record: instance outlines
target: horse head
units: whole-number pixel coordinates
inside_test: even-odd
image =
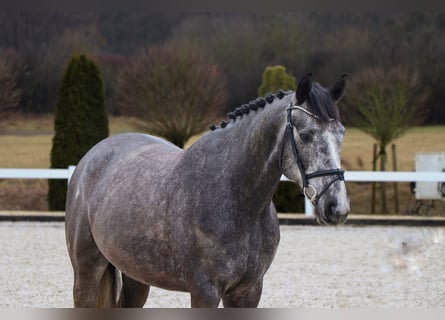
[[[315,208],[316,215],[319,222],[327,224],[339,224],[345,221],[349,212],[349,202],[344,181],[344,173],[341,168],[341,146],[346,128],[340,122],[338,110],[336,104],[342,97],[346,82],[347,75],[342,75],[340,79],[329,88],[324,88],[319,84],[312,81],[310,73],[302,78],[297,87],[294,101],[287,109],[287,124],[282,153],[282,172],[291,180],[298,183],[301,187],[305,196],[310,199]]]

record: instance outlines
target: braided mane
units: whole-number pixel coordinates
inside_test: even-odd
[[[317,117],[323,123],[334,120],[339,120],[339,113],[334,100],[329,91],[318,83],[314,82],[306,102],[307,109]],[[218,126],[214,124],[209,127],[211,131],[221,128],[225,128],[231,121],[235,122],[240,117],[248,113],[265,107],[269,104],[272,104],[275,98],[282,99],[287,95],[295,92],[293,91],[287,91],[279,90],[275,93],[269,93],[263,97],[259,97],[247,103],[242,105],[227,115],[230,120],[222,120]]]
[[[292,91],[288,91],[279,90],[275,94],[269,93],[263,97],[259,97],[253,100],[248,103],[244,104],[237,108],[233,111],[227,114],[229,121],[223,120],[220,122],[220,126],[214,125],[214,124],[210,126],[210,130],[215,130],[219,128],[225,128],[230,121],[235,122],[237,119],[245,114],[247,114],[251,111],[255,111],[265,107],[273,102],[275,98],[281,99],[288,94],[294,93]]]

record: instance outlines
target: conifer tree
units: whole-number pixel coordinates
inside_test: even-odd
[[[57,98],[53,144],[50,156],[51,160],[51,168],[66,168],[70,165],[76,165],[88,150],[101,140],[109,135],[108,118],[104,103],[103,86],[99,67],[84,55],[72,57],[65,71],[60,84]],[[49,180],[48,201],[50,210],[65,210],[67,184],[66,180]]]

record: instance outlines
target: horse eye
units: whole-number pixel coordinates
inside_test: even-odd
[[[300,135],[300,139],[304,142],[305,142],[309,141],[309,135],[305,133],[301,133]]]

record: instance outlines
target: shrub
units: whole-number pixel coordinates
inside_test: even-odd
[[[259,96],[263,96],[269,92],[273,92],[281,89],[286,91],[289,90],[295,90],[296,87],[295,78],[291,75],[287,73],[285,67],[280,65],[272,66],[267,67],[263,73],[262,78],[262,82],[258,90]]]
[[[143,50],[120,72],[117,82],[117,100],[123,114],[138,118],[141,130],[164,138],[182,148],[190,137],[207,129],[209,124],[218,118],[221,111],[225,105],[226,97],[225,81],[222,72],[198,46],[185,43],[171,43],[161,46]]]
[[[282,181],[279,185],[275,194],[274,193],[273,201],[276,208],[277,212],[287,212],[289,213],[304,212],[304,198],[301,193],[299,187],[296,186],[295,183],[287,181]]]
[[[20,73],[24,68],[17,53],[13,51],[1,50],[0,53],[0,115],[4,115],[9,112],[16,110],[19,105],[22,94],[22,89],[18,85],[17,80]]]

